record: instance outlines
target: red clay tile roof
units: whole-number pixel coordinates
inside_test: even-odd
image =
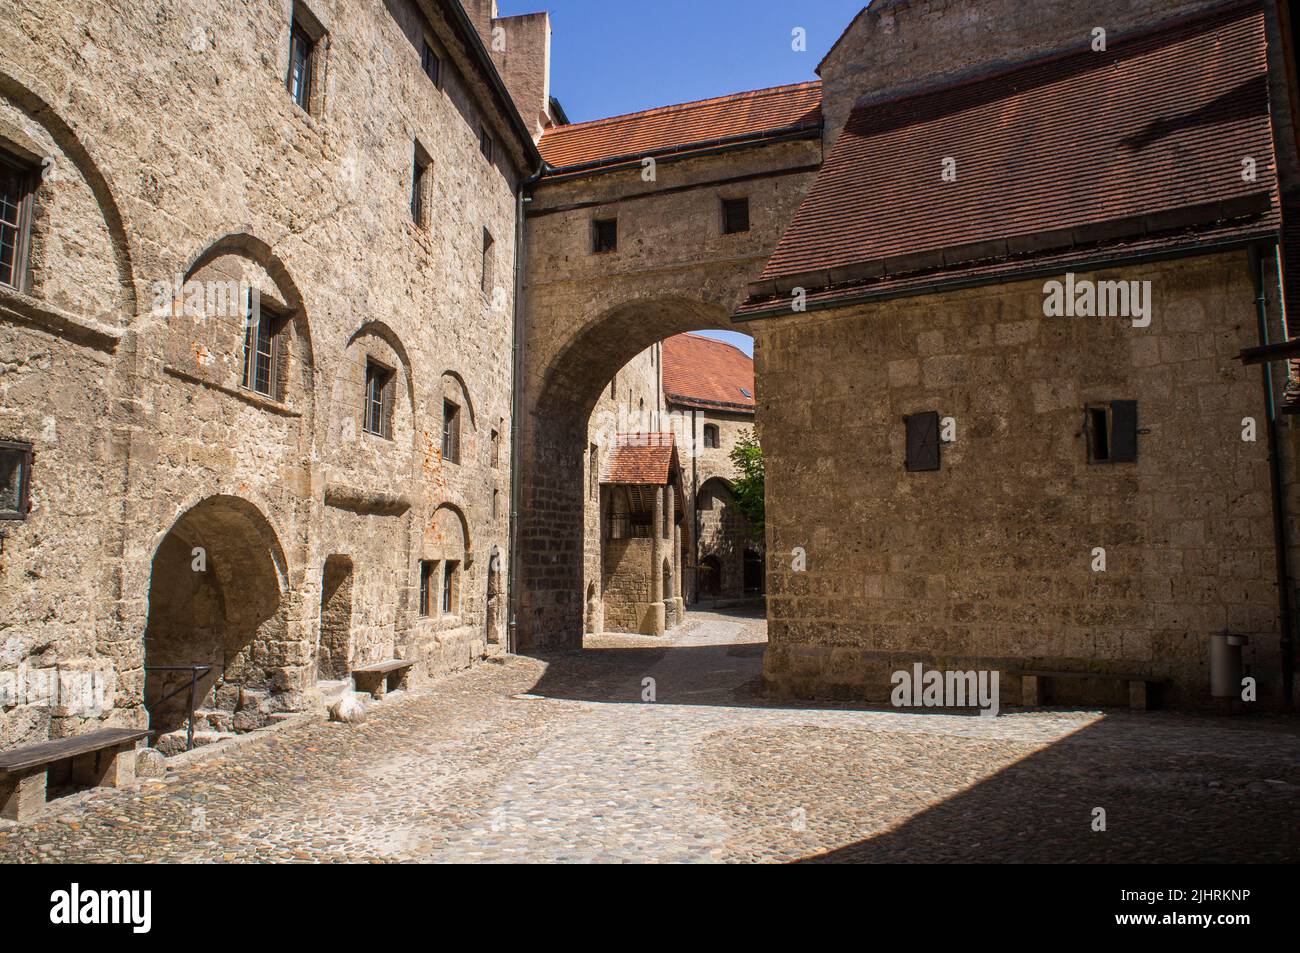
[[[746,92],[577,124],[552,127],[545,132],[538,146],[544,159],[555,169],[598,164],[690,150],[688,148],[721,139],[759,138],[794,128],[813,130],[821,128],[821,83],[813,82]]]
[[[603,484],[645,485],[667,485],[677,465],[674,434],[668,433],[642,433],[618,434],[605,457],[599,481]]]
[[[665,340],[662,347],[664,391],[668,402],[680,406],[753,412],[755,387],[753,360],[739,349],[730,344],[693,334],[679,334]]]
[[[762,310],[763,299],[777,300],[794,288],[857,287],[927,272],[933,277],[980,262],[998,264],[1070,248],[1145,241],[1166,232],[1175,244],[1194,244],[1196,227],[1221,230],[1232,221],[1243,235],[1277,229],[1276,176],[1268,109],[1266,47],[1263,14],[1256,2],[1173,23],[1130,39],[1112,38],[1108,52],[1078,51],[1047,58],[999,74],[898,99],[858,105],[741,313]],[[1242,181],[1243,156],[1256,160],[1257,181]],[[956,159],[956,182],[941,181],[944,157]]]

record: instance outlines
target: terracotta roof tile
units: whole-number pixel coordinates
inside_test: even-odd
[[[663,386],[668,403],[686,407],[717,408],[753,412],[755,387],[753,360],[733,345],[694,334],[679,334],[663,341]]]
[[[1233,219],[1245,230],[1276,226],[1276,177],[1268,108],[1264,18],[1257,2],[1171,24],[1130,39],[1113,39],[1107,52],[1079,51],[1040,60],[999,74],[898,99],[859,105],[751,293],[751,302],[788,292],[793,282],[811,289],[885,281],[907,274],[969,268],[972,262],[998,263],[1095,243],[1142,240],[1161,232],[1184,234],[1190,225],[1220,229]],[[1242,181],[1243,156],[1256,159],[1257,181]],[[956,159],[956,182],[941,181],[944,157]]]
[[[813,82],[740,93],[689,103],[669,106],[583,123],[552,127],[545,132],[538,146],[544,159],[556,169],[669,153],[716,140],[744,137],[758,137],[794,127],[819,130],[821,123],[821,83]]]
[[[618,434],[605,457],[599,481],[603,484],[645,485],[667,485],[677,464],[674,433],[642,433]]]

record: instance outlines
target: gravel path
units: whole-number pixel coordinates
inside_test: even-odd
[[[1219,718],[1123,711],[1007,711],[996,719],[950,714],[789,706],[762,699],[759,678],[764,625],[761,618],[734,613],[694,613],[668,638],[602,635],[581,653],[490,662],[373,707],[365,725],[302,724],[265,735],[125,792],[99,790],[76,796],[34,823],[0,826],[0,861],[651,861],[1296,861],[1300,856],[1300,728],[1294,719]],[[1106,831],[1092,830],[1096,807],[1106,811]]]

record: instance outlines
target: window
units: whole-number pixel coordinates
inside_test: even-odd
[[[442,584],[441,610],[444,615],[456,615],[459,609],[458,588],[458,562],[448,560],[444,565]]]
[[[431,159],[417,139],[414,146],[414,156],[411,195],[411,212],[414,223],[422,228],[427,226],[427,213],[431,176]]]
[[[445,461],[453,463],[460,463],[460,407],[453,402],[444,400],[444,407],[442,445],[442,456]]]
[[[707,424],[703,427],[704,447],[707,449],[715,449],[719,447],[719,428],[717,425]]]
[[[735,199],[722,199],[722,207],[723,229],[724,234],[733,234],[746,232],[750,231],[749,208],[748,198],[737,198]]]
[[[277,400],[280,396],[282,335],[281,331],[284,323],[270,308],[260,305],[260,297],[256,290],[250,289],[249,300],[246,308],[242,387]]]
[[[300,15],[296,6],[291,28],[289,65],[286,86],[296,104],[306,111],[311,112],[311,100],[316,42]]]
[[[486,227],[483,231],[483,240],[481,270],[481,288],[484,293],[490,295],[492,290],[494,263],[494,239]]]
[[[611,380],[610,387],[610,399],[617,400],[617,385],[618,377],[616,372]]]
[[[491,463],[494,468],[501,466],[501,432],[494,427],[492,429],[492,456]]]
[[[34,455],[32,444],[20,441],[0,441],[0,520],[25,520],[30,510],[30,481]]]
[[[32,199],[36,177],[32,171],[0,154],[0,282],[22,292],[25,286]]]
[[[440,85],[440,74],[441,62],[427,39],[422,39],[421,52],[421,68],[436,87]]]
[[[363,419],[363,430],[375,435],[391,439],[392,433],[392,416],[396,376],[393,370],[368,359],[366,365],[365,392],[365,405]]]
[[[1088,459],[1090,463],[1123,463],[1136,461],[1137,437],[1137,401],[1114,401],[1107,403],[1087,405],[1085,413],[1085,426],[1087,441]]]
[[[593,220],[592,233],[593,253],[608,253],[617,251],[617,219]]]
[[[481,127],[479,144],[480,150],[483,155],[489,162],[493,162],[494,148],[494,143],[493,139],[485,127]]]
[[[589,497],[592,499],[597,499],[599,490],[599,454],[597,445],[589,444]]]
[[[419,617],[428,617],[431,613],[434,602],[435,594],[434,586],[436,578],[436,561],[420,561]]]
[[[495,486],[492,491],[491,504],[491,518],[495,519],[498,517],[499,491]]]
[[[906,429],[906,454],[905,469],[910,472],[936,471],[940,469],[939,416],[937,412],[928,412],[904,417]]]

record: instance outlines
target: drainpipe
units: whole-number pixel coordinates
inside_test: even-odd
[[[521,491],[521,471],[519,466],[521,435],[519,417],[521,402],[524,344],[522,307],[525,247],[524,211],[526,203],[532,200],[524,195],[541,177],[547,168],[544,160],[532,175],[518,186],[516,200],[516,215],[512,333],[510,477],[507,578],[507,653],[518,654],[517,616],[518,514]]]
[[[1271,489],[1275,562],[1280,622],[1280,650],[1284,705],[1289,709],[1293,703],[1293,658],[1291,588],[1286,530],[1286,518],[1277,430],[1277,416],[1271,363],[1266,361],[1261,364],[1261,379],[1267,415],[1267,437],[1269,470]],[[1266,253],[1271,253],[1275,263],[1276,279],[1281,290],[1280,248],[1276,243],[1271,245],[1252,245],[1249,250],[1252,278],[1254,285],[1259,346],[1268,346],[1269,338],[1265,269],[1267,265]]]
[[[693,591],[694,602],[698,603],[700,599],[699,593],[700,559],[700,525],[698,509],[698,461],[699,447],[697,443],[697,409],[691,408],[692,433],[691,437],[692,459],[692,501],[693,551],[692,556],[694,582]]]

